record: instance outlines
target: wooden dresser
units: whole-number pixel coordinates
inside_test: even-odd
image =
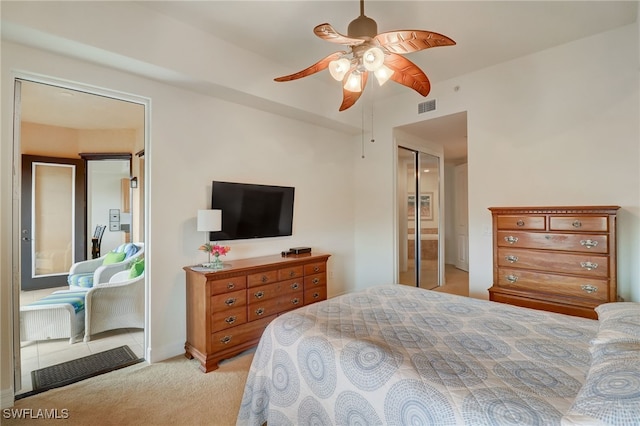
[[[492,207],[493,231],[493,285],[489,290],[491,300],[526,307],[590,318],[597,318],[594,308],[603,303],[617,301],[616,260],[616,217],[619,206],[579,206],[575,207]]]
[[[185,354],[189,359],[196,358],[202,363],[200,367],[205,373],[217,369],[219,361],[236,355],[257,344],[267,324],[280,314],[298,307],[326,299],[327,267],[328,254],[306,254],[284,257],[278,255],[236,260],[225,262],[225,269],[213,271],[195,266],[185,266],[186,276],[187,340],[185,344]]]

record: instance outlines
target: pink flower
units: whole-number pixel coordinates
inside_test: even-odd
[[[222,246],[217,244],[213,245],[209,243],[199,246],[199,250],[210,253],[216,256],[222,255],[226,255],[231,249],[231,247],[229,246]]]

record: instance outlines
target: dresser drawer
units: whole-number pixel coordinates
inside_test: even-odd
[[[503,288],[533,291],[537,293],[546,293],[576,297],[598,301],[607,301],[608,297],[608,280],[591,279],[573,276],[568,276],[545,273],[541,273],[505,268],[499,268],[497,286]]]
[[[248,321],[253,321],[263,317],[280,313],[303,305],[303,290],[299,290],[295,292],[291,292],[289,295],[262,301],[250,302],[248,306]]]
[[[208,343],[207,349],[209,353],[228,350],[234,346],[244,344],[255,339],[257,341],[261,336],[269,322],[273,320],[276,316],[271,316],[260,320],[246,323],[229,329],[212,333],[212,337]]]
[[[214,295],[233,291],[246,288],[246,276],[239,276],[230,278],[210,281],[211,294]]]
[[[542,271],[557,272],[581,275],[587,277],[606,278],[609,274],[609,258],[606,256],[592,256],[587,253],[583,254],[555,253],[552,255],[545,251],[521,249],[502,247],[498,249],[498,265],[502,267],[508,267],[530,269]]]
[[[306,305],[327,299],[326,286],[308,289],[304,291],[304,304]]]
[[[246,306],[242,306],[218,312],[214,312],[212,316],[211,323],[212,330],[213,332],[222,330],[242,324],[246,323],[247,319],[247,311]]]
[[[276,297],[286,296],[286,294],[303,289],[303,279],[292,279],[262,286],[251,288],[247,290],[247,299],[249,303],[254,303],[261,300],[267,300]]]
[[[323,272],[326,272],[326,262],[319,262],[315,263],[311,263],[304,265],[304,275],[307,276]]]
[[[246,290],[242,289],[243,290],[237,290],[232,292],[215,295],[211,297],[211,309],[214,311],[222,311],[240,306],[244,306],[246,303]]]
[[[303,266],[298,266],[294,267],[286,268],[278,270],[278,278],[280,281],[289,279],[298,278],[303,276],[304,270]]]
[[[519,231],[498,231],[497,242],[499,247],[507,247],[530,248],[552,250],[572,251],[596,253],[608,253],[608,235],[602,235],[551,233],[517,232]]]
[[[326,273],[320,273],[312,275],[305,276],[304,281],[304,287],[305,291],[312,288],[325,287],[326,285]]]
[[[608,232],[608,217],[604,216],[561,216],[563,217],[550,216],[550,231],[571,231],[594,232]]]
[[[271,271],[260,272],[262,273],[249,274],[247,277],[247,284],[249,288],[279,281],[278,280],[278,270],[269,270]]]
[[[497,217],[497,225],[498,229],[511,229],[534,230],[546,230],[546,216],[528,216],[508,215]]]

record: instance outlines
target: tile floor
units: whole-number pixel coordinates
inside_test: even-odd
[[[144,354],[144,331],[140,329],[118,329],[93,335],[88,343],[83,342],[81,337],[73,344],[69,344],[69,338],[38,341],[21,341],[22,381],[22,387],[18,394],[32,390],[31,379],[31,371],[79,358],[117,347],[127,345],[141,358]],[[20,301],[21,305],[30,303],[57,290],[69,289],[67,287],[22,292]]]

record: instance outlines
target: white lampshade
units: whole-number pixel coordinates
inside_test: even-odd
[[[394,72],[394,71],[384,65],[383,65],[375,71],[374,74],[380,86],[382,86],[391,76]]]
[[[197,231],[208,232],[213,232],[221,230],[221,220],[222,210],[211,210],[198,210],[197,215]]]
[[[345,75],[349,71],[351,64],[349,60],[345,58],[340,59],[329,62],[329,71],[331,75],[334,79],[338,81],[342,81]]]
[[[383,65],[385,57],[384,56],[384,52],[378,47],[372,47],[363,54],[362,59],[363,66],[369,71],[376,71],[379,67]]]
[[[346,83],[342,86],[348,91],[355,92],[357,93],[362,91],[362,77],[360,73],[354,70],[346,79]]]

